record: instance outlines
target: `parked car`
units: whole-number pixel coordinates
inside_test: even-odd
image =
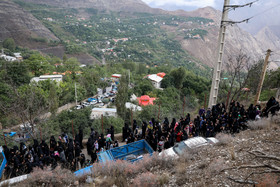
[[[16,133],[17,132],[8,132],[10,133],[4,132],[4,135],[7,136],[13,137]]]
[[[110,97],[114,96],[115,94],[112,90],[109,94]]]
[[[197,148],[203,146],[218,143],[219,141],[215,138],[208,138],[198,137],[194,137],[178,143],[172,147],[161,152],[159,155],[164,155],[168,157],[172,157],[176,158],[180,155],[181,155],[186,151]]]
[[[104,97],[107,98],[109,97],[109,93],[104,93]]]
[[[21,130],[31,130],[32,129],[32,125],[29,123],[23,123],[25,124],[21,124],[20,127]],[[33,124],[34,129],[36,126],[36,124]]]
[[[97,97],[97,101],[98,103],[102,102],[102,100],[104,97],[105,96],[101,95]]]
[[[94,105],[97,104],[97,100],[94,100],[90,102],[90,105]]]
[[[88,98],[88,102],[91,103],[89,102],[97,101],[97,99],[95,98]]]
[[[83,108],[83,106],[82,105],[78,105],[73,109],[79,110]]]
[[[83,102],[82,105],[85,107],[89,107],[90,105],[91,104],[87,102]]]

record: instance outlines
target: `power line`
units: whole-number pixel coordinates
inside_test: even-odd
[[[277,4],[274,6],[265,10],[258,13],[251,17],[253,18],[263,14],[271,10],[280,6],[280,2],[279,4]]]

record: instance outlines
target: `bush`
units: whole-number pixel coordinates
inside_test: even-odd
[[[20,186],[36,187],[37,186],[69,186],[74,183],[75,177],[73,173],[70,170],[64,169],[58,166],[53,170],[52,171],[50,167],[46,168],[43,169],[43,170],[39,168],[34,168],[33,172],[29,175],[28,179],[21,183]]]
[[[252,130],[259,130],[267,128],[270,124],[271,122],[269,119],[265,118],[263,119],[262,119],[255,121],[250,121],[248,124],[248,128]]]
[[[216,144],[219,145],[226,145],[230,143],[231,141],[232,143],[233,137],[231,135],[222,133],[220,133],[216,135],[216,138],[220,141]]]
[[[158,185],[158,180],[156,175],[150,172],[146,172],[144,173],[143,173],[139,175],[135,178],[133,182],[133,186],[138,187],[143,187],[141,186],[145,187],[154,186]]]
[[[147,186],[155,185],[159,184],[159,178],[155,175],[150,173],[159,169],[169,169],[173,168],[175,164],[174,160],[166,158],[160,157],[155,152],[152,156],[148,155],[144,155],[142,160],[138,161],[139,162],[132,163],[122,160],[117,160],[113,162],[99,163],[94,164],[92,168],[92,174],[94,178],[94,183],[101,186],[110,186],[114,185],[121,186],[130,186],[128,179],[131,178],[135,178],[135,182],[134,180],[132,184],[138,186],[140,179],[146,180],[142,185]],[[167,177],[165,177],[160,179],[161,183],[167,183]],[[85,179],[85,175],[80,178]],[[142,173],[146,173],[143,176]],[[83,180],[78,179],[82,182]]]

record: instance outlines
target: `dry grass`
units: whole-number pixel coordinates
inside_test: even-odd
[[[175,160],[159,156],[158,153],[154,153],[152,156],[144,155],[143,159],[137,162],[132,163],[125,161],[121,160],[117,160],[113,162],[99,163],[93,165],[92,170],[92,177],[93,175],[95,185],[100,186],[110,186],[114,185],[119,186],[128,186],[136,184],[137,187],[138,181],[143,179],[143,181],[146,176],[147,178],[146,184],[148,185],[151,178],[151,174],[159,170],[165,169],[169,169],[174,167]],[[153,180],[158,182],[152,184],[156,185],[166,183],[166,177],[160,177],[152,176]],[[81,176],[79,181],[84,181],[85,176]],[[132,183],[130,179],[134,179]]]
[[[156,175],[150,172],[140,173],[133,181],[133,184],[130,186],[139,187],[143,187],[158,186],[159,184],[158,179]]]
[[[227,145],[232,142],[233,138],[232,135],[228,134],[220,133],[216,135],[216,138],[220,141],[216,144],[218,145],[222,145],[223,146]]]
[[[65,169],[63,169],[59,166],[55,168],[57,169],[51,170],[51,168],[49,167],[43,169],[43,170],[39,168],[35,168],[28,178],[28,179],[18,184],[18,186],[22,187],[23,186],[33,187],[42,186],[48,186],[52,187],[59,186],[70,186],[74,184],[75,178],[74,174],[69,170]]]
[[[252,130],[260,130],[269,128],[271,125],[271,120],[268,118],[264,118],[256,121],[249,121],[248,124],[248,128]]]

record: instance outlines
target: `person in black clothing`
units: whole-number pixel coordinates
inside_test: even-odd
[[[93,150],[91,154],[91,159],[92,163],[95,163],[97,160],[97,155],[96,150]]]
[[[80,125],[79,130],[79,136],[77,137],[79,137],[78,141],[81,148],[82,150],[83,148],[83,137],[84,137],[82,128]]]
[[[111,134],[111,138],[114,142],[115,139],[114,134],[115,133],[114,130],[114,126],[111,125],[110,129],[110,133],[107,134]]]

